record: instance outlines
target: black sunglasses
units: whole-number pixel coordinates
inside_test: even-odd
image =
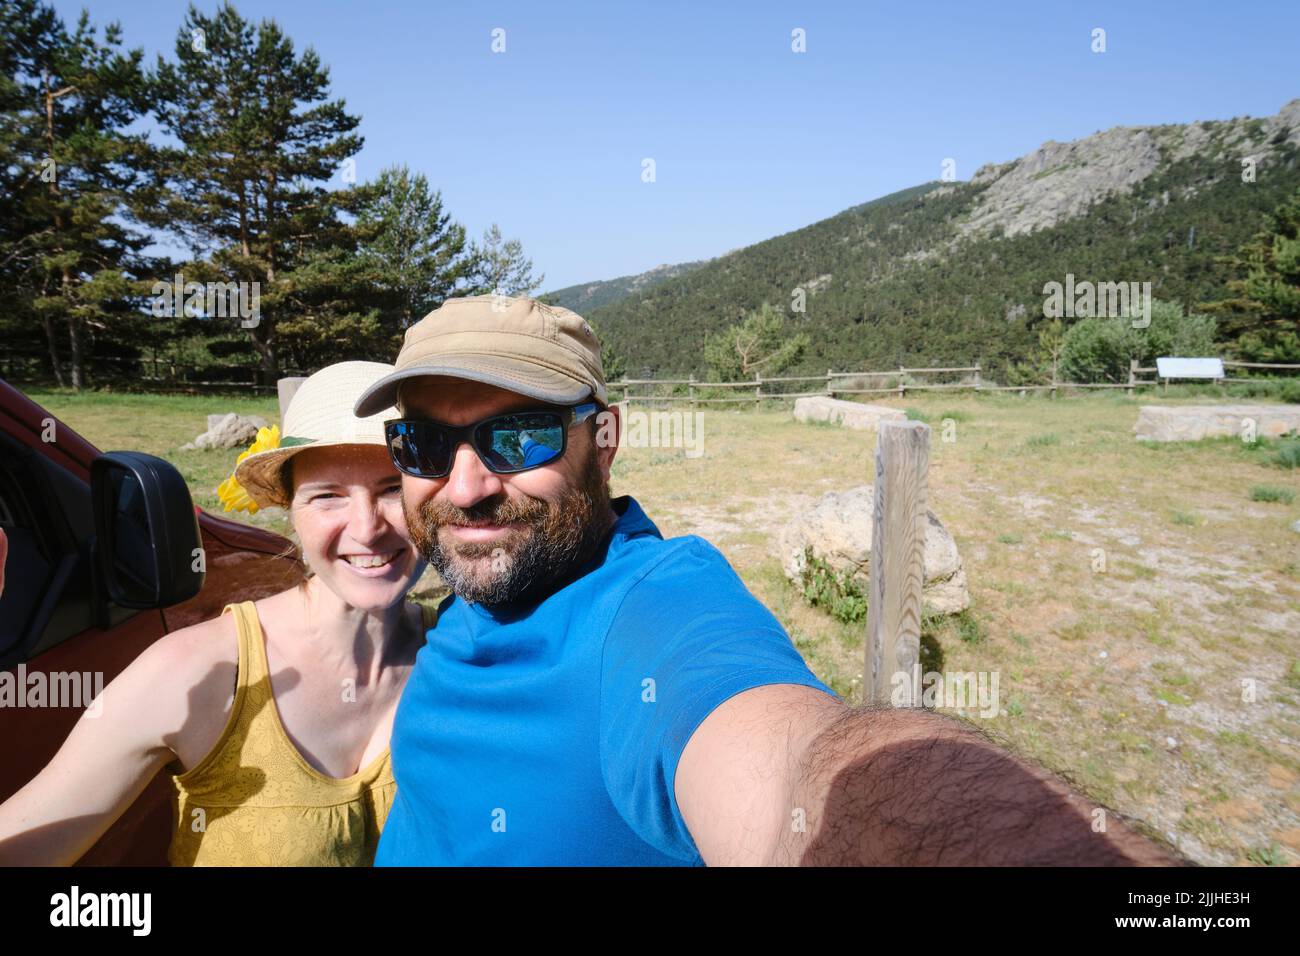
[[[460,444],[469,443],[485,466],[496,474],[512,474],[533,469],[559,459],[566,449],[568,428],[589,419],[599,408],[598,403],[589,402],[558,409],[526,410],[497,415],[463,426],[454,426],[434,421],[415,419],[393,419],[384,422],[386,443],[395,466],[403,473],[416,477],[434,479],[449,475],[455,453]]]

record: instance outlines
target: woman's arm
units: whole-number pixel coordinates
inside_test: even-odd
[[[197,762],[218,739],[229,711],[236,671],[237,650],[230,621],[217,618],[163,637],[144,652],[101,691],[101,707],[87,708],[51,762],[31,781],[0,806],[0,865],[71,865],[89,850],[129,807],[163,766],[177,758]]]

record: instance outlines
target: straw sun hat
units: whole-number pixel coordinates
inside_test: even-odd
[[[251,513],[268,506],[288,507],[293,497],[285,467],[293,456],[306,448],[348,445],[385,445],[383,421],[399,416],[395,408],[385,408],[365,418],[357,418],[352,410],[359,397],[376,382],[394,371],[391,364],[349,360],[326,367],[307,378],[294,395],[284,415],[282,432],[275,426],[260,429],[254,444],[239,456],[234,474],[218,487],[218,495],[225,504],[225,510],[247,510]]]

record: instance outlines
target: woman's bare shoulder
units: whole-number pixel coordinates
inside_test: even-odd
[[[144,663],[151,670],[166,671],[177,683],[190,684],[184,678],[191,675],[197,681],[214,668],[224,665],[236,666],[238,661],[238,646],[234,616],[229,614],[222,614],[208,620],[171,632],[160,638],[138,658],[136,663]]]

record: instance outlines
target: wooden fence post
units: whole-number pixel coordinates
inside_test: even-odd
[[[879,425],[875,461],[873,532],[870,568],[870,585],[863,688],[865,703],[916,705],[914,673],[919,664],[925,534],[927,525],[927,481],[930,429],[925,423],[881,421]],[[896,702],[893,698],[898,674],[906,675],[907,694]]]
[[[825,388],[827,396],[833,396],[832,383],[833,369],[828,369],[826,376],[826,384]]]
[[[694,374],[692,373],[689,380],[688,391],[691,408],[696,408],[695,380]]]
[[[1126,394],[1130,396],[1133,395],[1136,381],[1136,370],[1138,367],[1138,360],[1131,358],[1130,363],[1129,378],[1126,390]]]
[[[278,380],[277,387],[281,423],[283,423],[286,412],[293,397],[300,386],[305,381],[307,377],[285,377]]]
[[[756,384],[755,393],[756,404],[762,399],[761,390],[761,373],[757,372],[755,374],[755,380]]]
[[[899,397],[902,398],[905,396],[905,386],[904,381],[905,373],[905,369],[901,364],[899,367],[899,382],[898,387]]]
[[[978,392],[981,387],[981,367],[978,363],[974,368],[974,390]]]

